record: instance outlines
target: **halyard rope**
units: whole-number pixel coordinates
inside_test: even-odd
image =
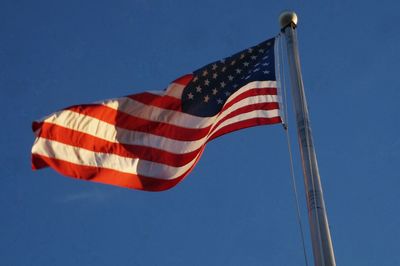
[[[297,220],[301,236],[302,245],[303,253],[305,261],[305,265],[308,266],[308,261],[306,249],[305,244],[305,240],[302,219],[301,220],[299,201],[296,179],[294,171],[293,156],[290,139],[289,129],[288,122],[289,124],[288,118],[287,97],[284,66],[279,63],[283,61],[283,45],[281,39],[285,37],[281,33],[278,37],[279,41],[279,49],[278,68],[278,72],[280,72],[281,76],[282,100],[282,104],[284,109],[283,126],[285,131],[287,143],[290,165],[291,183],[296,205]]]

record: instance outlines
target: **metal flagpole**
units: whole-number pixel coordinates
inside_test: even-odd
[[[304,90],[297,44],[297,37],[295,29],[297,25],[297,15],[293,12],[283,12],[280,16],[280,22],[281,30],[285,35],[289,65],[289,70],[291,78],[291,88],[297,124],[298,138],[300,149],[306,194],[309,221],[315,266],[331,266],[336,265],[325,206],[315,151],[311,131],[309,115]]]

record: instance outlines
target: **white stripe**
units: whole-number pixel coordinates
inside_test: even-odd
[[[179,99],[181,99],[182,93],[184,89],[186,86],[181,84],[175,83],[171,83],[167,88],[165,92],[165,96],[166,95]]]
[[[180,176],[190,169],[190,168],[196,161],[199,154],[190,162],[184,166],[180,167],[175,167],[149,161],[124,157],[114,154],[102,153],[90,151],[85,149],[64,144],[59,142],[41,138],[38,138],[32,148],[32,153],[84,166],[100,167],[114,170],[130,174],[136,174],[161,179],[173,179]]]
[[[226,103],[225,104],[230,102],[231,101],[239,95],[243,93],[248,90],[255,89],[272,88],[276,88],[277,83],[275,82],[277,81],[254,81],[252,82],[251,82],[242,87],[230,96]]]
[[[274,103],[278,100],[276,95],[257,95],[259,96],[254,96],[245,98],[234,104],[225,110],[221,112],[217,119],[215,121],[213,126],[211,130],[212,131],[213,131],[216,123],[223,119],[230,114],[240,108],[255,104],[268,103]]]
[[[279,115],[279,109],[275,109],[273,110],[257,110],[241,114],[238,115],[228,119],[221,123],[218,127],[214,129],[210,132],[209,136],[211,136],[218,131],[229,125],[239,122],[255,118],[269,118],[278,117]]]

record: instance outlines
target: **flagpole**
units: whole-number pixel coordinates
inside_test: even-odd
[[[285,36],[291,81],[291,88],[296,116],[298,136],[304,179],[306,194],[309,222],[315,266],[332,266],[336,265],[326,210],[323,195],[321,182],[318,167],[313,141],[307,104],[305,96],[300,64],[297,42],[296,28],[297,24],[297,15],[293,12],[283,12],[279,17],[281,29]]]

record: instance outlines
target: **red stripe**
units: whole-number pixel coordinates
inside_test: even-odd
[[[152,134],[165,137],[172,139],[184,141],[194,141],[202,138],[207,135],[211,127],[199,129],[186,128],[161,122],[156,122],[136,117],[100,104],[88,104],[86,105],[81,105],[69,107],[68,110],[81,114],[92,117],[124,129]]]
[[[201,148],[192,152],[184,154],[177,154],[154,148],[136,145],[132,145],[119,143],[113,143],[88,134],[73,130],[64,127],[49,123],[43,123],[41,132],[39,137],[63,143],[69,145],[89,150],[94,152],[115,154],[121,156],[134,159],[137,158],[158,163],[164,164],[175,167],[180,167],[185,165],[192,161],[198,154],[201,150]]]
[[[283,122],[279,116],[278,117],[268,118],[254,118],[242,121],[236,123],[230,124],[220,129],[212,134],[209,138],[208,142],[218,137],[231,132],[250,127],[268,124],[275,124]]]
[[[33,169],[40,169],[48,166],[60,173],[67,176],[85,180],[118,186],[128,188],[151,191],[162,191],[173,187],[187,176],[196,164],[201,155],[197,159],[195,164],[186,172],[182,175],[172,180],[165,180],[132,174],[125,173],[114,170],[103,168],[88,166],[77,165],[69,162],[48,157],[36,154],[32,154],[32,161]]]
[[[146,92],[144,93],[137,94],[126,96],[129,98],[142,103],[148,105],[159,107],[165,109],[177,111],[182,111],[181,104],[181,100],[177,99],[177,98],[165,95],[161,96]]]
[[[148,93],[142,93],[126,96],[132,99],[140,102],[147,105],[151,105],[170,110],[181,111],[181,101],[173,97],[167,96],[162,96],[154,94]],[[225,110],[230,107],[234,104],[246,98],[255,96],[266,95],[277,95],[277,88],[254,88],[245,91],[238,95],[225,105],[221,111]]]
[[[192,80],[193,76],[193,74],[188,74],[186,75],[185,75],[173,81],[172,83],[174,83],[185,86]]]
[[[217,128],[220,124],[229,119],[235,116],[253,111],[258,110],[274,110],[279,109],[279,104],[275,102],[269,102],[271,103],[266,102],[268,103],[261,103],[244,106],[235,110],[231,112],[222,119],[213,125],[213,129],[210,131],[209,135],[211,135],[215,132],[213,130]]]
[[[238,95],[229,102],[225,104],[225,105],[221,111],[221,112],[227,109],[236,103],[246,98],[255,96],[266,95],[277,95],[277,89],[275,88],[253,88],[255,89],[250,89]]]

